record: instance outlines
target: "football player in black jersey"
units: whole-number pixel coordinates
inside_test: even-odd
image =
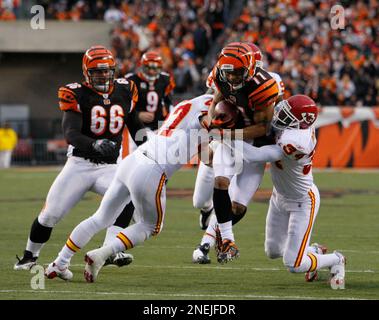
[[[63,113],[62,125],[64,134],[68,144],[68,158],[64,167],[55,180],[50,189],[45,203],[39,215],[33,222],[24,255],[14,266],[14,270],[28,270],[35,264],[43,246],[49,239],[53,228],[83,197],[88,190],[103,195],[108,188],[116,170],[116,163],[119,156],[123,129],[126,124],[133,138],[137,131],[143,128],[143,124],[139,121],[135,107],[138,101],[138,89],[134,82],[123,78],[114,80],[115,68],[115,60],[111,52],[103,46],[93,46],[84,53],[82,64],[85,81],[81,83],[70,83],[58,89],[59,106]],[[105,242],[115,237],[119,230],[126,227],[129,223],[134,208],[129,198],[129,202],[113,226],[108,228]],[[131,263],[133,256],[122,256],[114,257],[115,263],[119,257],[124,264]],[[74,243],[70,243],[70,249],[75,251],[79,249]]]
[[[278,100],[279,90],[278,84],[271,74],[258,65],[256,59],[256,49],[247,43],[233,42],[224,47],[218,57],[217,63],[207,81],[208,85],[213,85],[214,97],[209,113],[212,117],[215,105],[220,101],[225,100],[236,106],[243,116],[244,123],[243,128],[243,138],[245,142],[258,146],[275,143],[272,134],[267,134],[272,117],[274,104]],[[213,162],[213,169],[203,167],[209,174],[211,180],[214,176],[213,204],[218,223],[219,230],[213,238],[217,240],[218,261],[222,264],[239,256],[239,252],[234,240],[234,235],[232,231],[232,225],[238,222],[245,215],[248,203],[258,188],[264,173],[264,164],[257,163],[250,169],[251,173],[234,175],[225,173],[225,164],[221,163],[216,167]],[[198,263],[209,263],[207,256],[210,247],[201,245],[194,251],[193,262]],[[207,203],[209,212],[202,212],[201,221],[202,226],[208,222],[212,209],[211,203]],[[220,147],[215,153],[213,161],[218,154],[220,159],[227,159],[228,155],[226,151],[221,155],[220,150],[228,150]],[[213,223],[209,222],[208,228],[213,230]],[[231,136],[234,140],[234,132],[232,131]],[[200,255],[194,254],[203,251]]]
[[[138,101],[136,106],[136,110],[140,119],[144,125],[154,131],[154,130],[158,129],[159,122],[164,120],[166,116],[169,112],[172,105],[171,96],[172,92],[175,87],[175,81],[171,75],[162,71],[162,67],[163,63],[162,58],[156,51],[148,51],[141,57],[140,66],[140,70],[136,73],[129,74],[125,76],[126,79],[131,80],[135,83],[138,89]]]

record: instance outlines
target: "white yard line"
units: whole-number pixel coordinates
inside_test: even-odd
[[[184,293],[180,294],[170,293],[159,293],[137,292],[103,292],[97,291],[95,292],[89,291],[49,290],[0,290],[0,294],[13,293],[30,293],[37,294],[35,293],[58,294],[72,294],[89,295],[110,296],[114,295],[115,296],[121,295],[122,296],[145,296],[169,297],[178,298],[214,298],[229,299],[233,298],[242,299],[282,299],[286,300],[291,299],[298,300],[368,300],[364,299],[355,297],[330,297],[326,298],[324,297],[302,296],[286,296],[264,295],[244,294],[246,295],[222,294],[217,294],[213,293],[207,294],[198,294]]]

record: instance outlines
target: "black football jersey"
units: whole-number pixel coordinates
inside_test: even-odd
[[[72,83],[60,88],[58,92],[60,110],[65,111],[73,111],[82,114],[82,126],[81,133],[86,136],[96,140],[101,139],[108,139],[115,142],[117,146],[115,154],[108,158],[104,158],[94,150],[86,151],[73,147],[72,155],[81,157],[92,160],[95,162],[116,163],[119,152],[121,146],[123,130],[128,118],[134,112],[135,106],[138,100],[138,94],[136,85],[131,81],[121,78],[114,81],[113,89],[110,94],[103,94],[93,90],[84,84]]]
[[[243,108],[249,115],[256,110],[261,110],[261,106],[266,104],[270,100],[276,101],[275,100],[278,95],[278,87],[275,80],[268,72],[261,68],[257,67],[253,78],[246,82],[242,88],[238,90],[231,91],[230,85],[226,82],[221,80],[218,70],[215,68],[212,75],[215,84],[226,100],[227,100],[231,103]]]
[[[246,126],[254,124],[254,111],[260,111],[271,101],[276,101],[279,93],[279,89],[275,80],[268,72],[261,68],[257,67],[253,78],[246,82],[242,88],[238,90],[231,91],[230,85],[226,82],[221,80],[218,69],[214,68],[211,76],[217,88],[226,100],[233,104],[238,106],[243,115],[243,118]],[[275,143],[272,135],[254,139],[254,145],[259,147],[263,145],[271,144]]]
[[[126,79],[131,80],[135,83],[138,89],[138,101],[136,105],[136,111],[137,113],[142,111],[153,112],[155,116],[153,122],[143,124],[153,130],[157,129],[159,125],[159,122],[164,120],[169,110],[164,110],[163,105],[164,105],[168,108],[171,103],[170,98],[170,94],[175,86],[174,78],[165,72],[161,72],[159,78],[152,82],[147,81],[140,72],[131,74],[125,76]]]

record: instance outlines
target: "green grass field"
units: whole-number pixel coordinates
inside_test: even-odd
[[[254,202],[250,205],[247,216],[234,229],[241,256],[238,260],[222,265],[217,264],[213,251],[211,255],[212,265],[196,265],[191,262],[192,251],[199,242],[202,232],[198,225],[198,211],[192,208],[192,198],[168,198],[165,225],[162,234],[149,240],[143,245],[132,250],[136,261],[124,268],[110,267],[103,268],[96,283],[87,284],[83,277],[83,257],[85,252],[102,244],[104,232],[99,234],[78,254],[73,258],[71,269],[74,273],[73,281],[65,282],[59,279],[46,280],[44,290],[32,290],[31,285],[32,273],[25,271],[13,271],[16,254],[21,255],[24,249],[31,224],[42,206],[48,190],[58,171],[54,170],[20,168],[0,172],[0,299],[168,299],[228,299],[379,299],[379,183],[379,173],[329,172],[315,173],[315,180],[322,194],[321,205],[311,241],[326,244],[330,250],[338,249],[347,256],[346,290],[332,290],[327,283],[328,271],[321,271],[321,281],[306,284],[303,274],[289,274],[283,266],[281,259],[273,260],[266,258],[263,247],[265,222],[268,201]],[[50,240],[41,253],[39,263],[45,265],[54,259],[71,231],[80,221],[93,213],[99,205],[100,197],[89,193],[66,218],[57,225]],[[168,188],[194,188],[195,170],[180,171],[169,181]],[[266,173],[262,189],[271,189],[270,176]]]

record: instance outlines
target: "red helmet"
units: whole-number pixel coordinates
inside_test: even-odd
[[[239,42],[233,42],[224,47],[218,57],[218,60],[216,64],[216,67],[220,75],[221,81],[227,82],[231,86],[232,90],[239,90],[244,84],[248,80],[255,75],[256,62],[251,50],[250,46],[245,43]]]
[[[113,85],[115,70],[116,63],[112,53],[108,49],[103,46],[93,46],[85,52],[83,57],[82,64],[83,74],[88,85],[99,91],[103,93],[109,92]]]
[[[142,68],[142,73],[145,78],[149,81],[153,81],[159,78],[159,75],[162,69],[163,63],[162,57],[160,56],[158,52],[154,51],[149,51],[142,55],[140,63]]]
[[[318,109],[315,102],[309,97],[305,95],[294,95],[289,98],[278,103],[275,107],[272,123],[273,127],[281,130],[290,128],[297,129],[306,129],[313,125],[317,118],[318,114]]]
[[[256,66],[262,68],[263,66],[263,56],[261,51],[259,47],[253,43],[252,42],[248,43],[248,44],[252,50],[253,53],[256,61]]]

